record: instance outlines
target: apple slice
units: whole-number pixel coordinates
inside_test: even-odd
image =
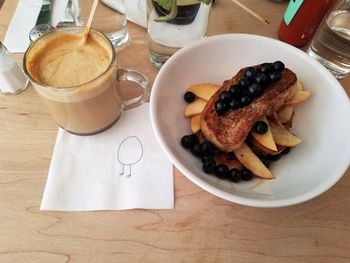
[[[234,151],[235,155],[240,162],[241,163],[254,174],[259,177],[266,179],[274,179],[274,177],[267,167],[263,164],[260,160],[249,147],[246,143],[243,143],[240,148]]]
[[[285,107],[278,111],[277,114],[278,118],[281,123],[286,123],[291,120],[292,116],[294,112],[294,107],[292,106],[285,106]]]
[[[208,101],[202,100],[204,99],[197,98],[192,102],[186,105],[184,112],[184,116],[187,117],[191,117],[191,116],[200,114],[203,110],[207,102]]]
[[[247,140],[246,141],[253,151],[254,152],[259,155],[263,155],[274,154],[277,152],[270,149],[269,149],[264,146],[257,140],[252,136],[248,136]]]
[[[211,97],[219,88],[219,86],[215,84],[205,83],[201,83],[203,84],[197,84],[189,87],[187,91],[190,91],[196,95],[197,97],[205,100],[208,101]]]
[[[297,90],[296,94],[291,98],[287,100],[284,104],[284,105],[289,106],[297,104],[302,102],[306,100],[311,94],[311,92],[306,90]]]
[[[289,94],[287,98],[287,100],[288,100],[294,97],[297,92],[304,89],[303,84],[299,81],[297,80],[294,84],[289,90]]]
[[[274,152],[278,150],[277,149],[274,139],[270,130],[270,127],[266,133],[262,134],[260,134],[258,133],[253,130],[252,129],[251,134],[253,138],[253,140],[255,140],[265,148],[266,148],[269,150]],[[262,117],[259,121],[263,121],[267,123],[268,124],[266,117]]]
[[[297,84],[297,91],[305,90],[304,89],[303,84],[299,81],[298,80],[296,86]]]
[[[296,146],[302,142],[302,140],[290,133],[279,121],[276,117],[271,117],[273,118],[269,118],[269,123],[271,131],[272,134],[276,144],[281,146],[292,147]]]
[[[289,93],[286,99],[287,100],[288,100],[294,97],[298,89],[298,80],[297,82],[293,84],[293,86],[289,89]]]
[[[197,133],[200,129],[200,114],[192,116],[191,121],[191,129],[192,133]]]

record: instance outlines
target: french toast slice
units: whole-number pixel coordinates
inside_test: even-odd
[[[218,115],[215,109],[215,103],[218,99],[219,95],[222,91],[227,90],[233,85],[239,82],[243,76],[246,68],[242,68],[238,73],[229,80],[224,82],[223,86],[213,95],[206,105],[201,115],[200,125],[202,133],[206,139],[214,144],[219,150],[226,152],[230,152],[238,149],[243,143],[257,120],[263,116],[270,115],[283,107],[284,103],[289,95],[291,87],[296,83],[297,77],[292,71],[286,68],[281,73],[281,79],[271,84],[267,85],[262,95],[254,99],[250,105],[230,111],[222,115]]]

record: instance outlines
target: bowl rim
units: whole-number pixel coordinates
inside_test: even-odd
[[[196,47],[206,43],[221,40],[236,38],[244,38],[257,40],[270,41],[275,45],[281,46],[284,48],[292,49],[301,56],[307,58],[317,69],[320,73],[331,79],[340,95],[345,97],[349,107],[349,114],[350,112],[350,100],[344,89],[335,77],[317,61],[308,56],[305,52],[295,47],[275,39],[258,35],[238,33],[232,33],[230,34],[222,34],[208,37],[190,44],[176,52],[163,66],[158,73],[153,84],[150,100],[150,116],[152,128],[161,147],[167,156],[181,173],[196,185],[212,194],[228,201],[247,206],[265,208],[284,207],[298,204],[312,199],[320,195],[330,189],[333,185],[337,183],[344,174],[350,165],[350,151],[348,151],[348,156],[345,156],[342,163],[338,163],[336,168],[332,174],[324,181],[311,190],[297,196],[284,198],[276,200],[260,200],[258,199],[239,196],[219,189],[206,182],[183,165],[172,152],[170,147],[166,144],[165,140],[161,135],[159,123],[156,117],[157,115],[155,102],[158,92],[160,79],[163,73],[183,54]]]

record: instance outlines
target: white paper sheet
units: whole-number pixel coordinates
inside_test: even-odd
[[[41,206],[41,210],[76,211],[103,210],[118,210],[138,208],[155,209],[172,209],[174,204],[173,173],[172,165],[160,148],[152,131],[149,113],[149,105],[145,104],[137,108],[124,112],[117,124],[102,133],[91,136],[77,136],[60,129],[58,135],[50,167],[46,186]]]
[[[20,0],[13,16],[10,23],[4,39],[4,44],[10,52],[24,52],[30,44],[29,33],[36,23],[40,10],[41,10],[42,0]]]

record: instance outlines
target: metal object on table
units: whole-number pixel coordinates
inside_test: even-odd
[[[32,29],[29,34],[29,38],[31,42],[35,41],[36,39],[48,32],[54,29],[54,27],[48,24],[39,24]]]
[[[75,20],[73,14],[73,5],[72,0],[68,0],[67,5],[65,11],[65,15],[57,25],[56,27],[71,26],[72,26],[76,25]]]
[[[48,24],[50,23],[51,13],[51,9],[52,5],[51,0],[43,0],[43,1],[40,12],[39,13],[36,23],[36,25],[43,24]]]

